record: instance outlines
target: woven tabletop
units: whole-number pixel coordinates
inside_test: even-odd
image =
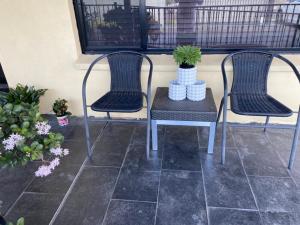
[[[195,102],[186,99],[181,101],[174,101],[168,98],[168,87],[158,87],[155,96],[151,110],[151,119],[156,120],[169,120],[192,121],[215,122],[217,117],[217,109],[213,97],[212,90],[209,88],[206,89],[206,97],[204,100]]]

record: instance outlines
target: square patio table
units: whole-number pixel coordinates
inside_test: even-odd
[[[155,97],[152,105],[151,112],[152,143],[152,150],[158,150],[158,144],[157,125],[169,125],[210,127],[209,135],[208,152],[210,154],[212,154],[214,149],[214,143],[216,130],[217,110],[211,89],[209,88],[206,89],[206,97],[204,100],[195,102],[190,100],[174,101],[168,98],[168,87],[158,87],[156,91]]]

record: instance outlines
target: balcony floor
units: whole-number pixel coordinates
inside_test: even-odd
[[[299,152],[293,172],[289,172],[286,168],[292,139],[292,131],[270,129],[265,133],[260,129],[230,128],[228,132],[228,143],[227,162],[225,166],[220,165],[220,129],[217,135],[214,155],[206,155],[208,130],[204,128],[178,127],[165,126],[159,128],[159,152],[152,152],[152,159],[147,161],[145,157],[145,125],[133,123],[122,124],[118,123],[109,124],[102,133],[103,122],[91,122],[92,136],[96,143],[92,162],[86,160],[84,130],[79,120],[73,120],[68,128],[53,128],[63,132],[66,140],[63,146],[70,149],[70,155],[65,157],[53,174],[46,178],[34,178],[33,173],[41,162],[31,163],[24,168],[0,169],[0,212],[9,220],[15,220],[21,216],[25,216],[25,225],[157,225],[260,225],[300,225],[300,156]]]

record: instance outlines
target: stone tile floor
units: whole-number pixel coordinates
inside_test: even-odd
[[[109,124],[103,131],[104,123],[91,120],[91,132],[95,145],[92,163],[86,159],[84,130],[80,120],[72,120],[70,126],[61,129],[54,125],[54,129],[63,133],[66,139],[64,146],[70,149],[70,155],[63,159],[62,165],[48,178],[34,178],[33,171],[39,166],[39,162],[28,164],[26,167],[0,170],[0,211],[9,221],[24,216],[27,225],[175,225],[300,225],[300,154],[299,152],[293,172],[286,170],[292,136],[292,132],[287,130],[269,130],[265,133],[260,129],[229,128],[227,162],[225,166],[220,165],[220,129],[217,133],[214,155],[207,155],[208,130],[204,128],[178,127],[165,126],[159,128],[159,151],[152,152],[151,159],[147,161],[145,155],[145,126],[137,123],[123,124],[117,123]]]

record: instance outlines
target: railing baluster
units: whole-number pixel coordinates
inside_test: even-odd
[[[300,28],[300,15],[299,13],[297,21],[295,25],[295,26],[299,28],[295,28],[295,31],[293,36],[292,45],[291,47],[299,47],[300,35],[299,26]],[[297,35],[298,33],[298,42],[296,42]]]

